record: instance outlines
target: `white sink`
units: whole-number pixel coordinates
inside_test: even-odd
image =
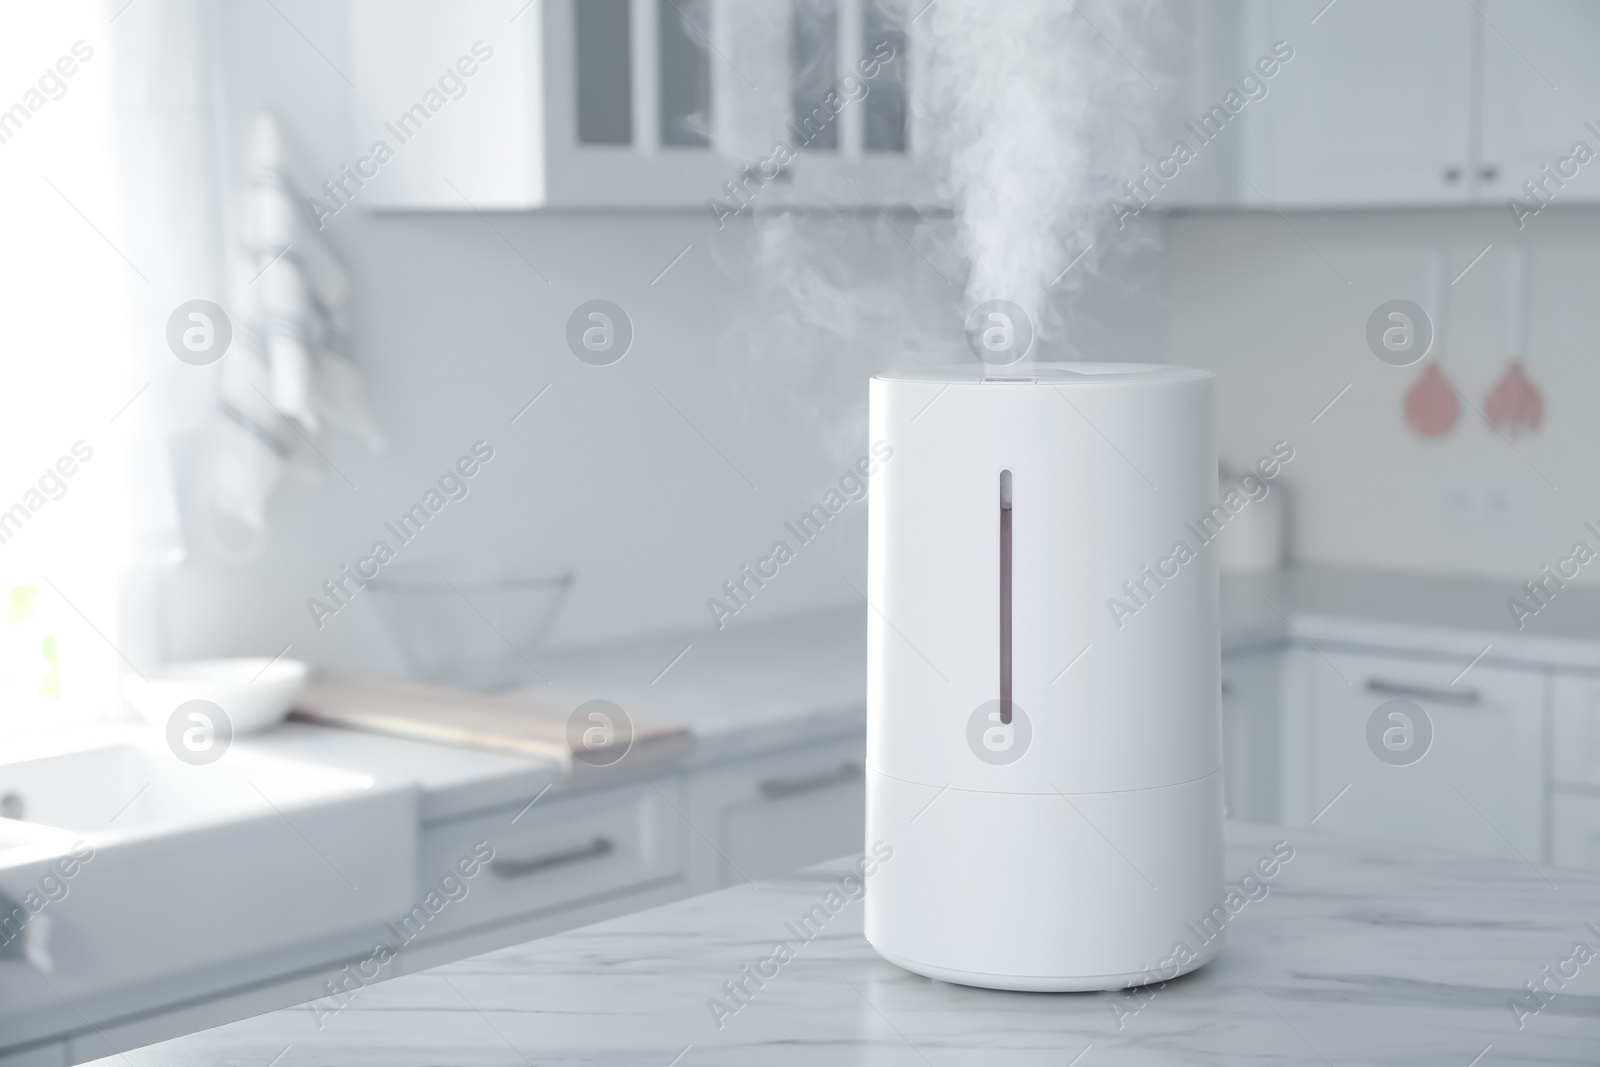
[[[184,827],[260,813],[271,805],[297,805],[313,799],[370,788],[371,778],[346,772],[237,753],[228,767],[192,766],[176,760],[165,751],[128,742],[0,765],[0,812],[13,813],[12,819],[86,834]]]
[[[69,836],[47,828],[0,817],[0,869],[13,860],[19,852],[31,848],[37,850],[41,847],[51,852],[51,842],[57,845],[70,844]]]
[[[354,938],[369,943],[384,922],[413,904],[418,824],[417,787],[413,782],[377,783],[369,776],[260,753],[242,738],[216,763],[197,767],[182,762],[146,731],[100,732],[91,746],[0,762],[0,809],[22,817],[0,819],[0,893],[18,902],[54,895],[44,909],[53,968],[47,975],[22,962],[0,960],[0,1046],[27,1040],[27,1031],[82,1025],[76,1011],[159,998],[163,983],[200,972],[216,972],[223,988],[235,964],[310,944],[345,953]],[[73,851],[93,854],[63,878],[60,865]]]

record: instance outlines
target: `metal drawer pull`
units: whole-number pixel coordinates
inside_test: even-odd
[[[605,856],[615,851],[615,845],[609,838],[596,836],[588,846],[523,860],[507,859],[494,859],[489,865],[490,871],[500,878],[515,878],[574,863]]]
[[[1393,696],[1410,697],[1460,705],[1475,705],[1481,702],[1481,693],[1475,689],[1459,689],[1423,686],[1392,682],[1374,678],[1367,681],[1366,688],[1371,693]]]
[[[814,791],[860,779],[863,774],[862,769],[857,763],[847,762],[835,771],[805,778],[764,780],[759,783],[758,788],[762,795],[769,799],[782,798]]]

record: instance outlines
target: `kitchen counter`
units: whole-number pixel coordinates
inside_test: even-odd
[[[1551,596],[1549,605],[1519,624],[1506,602],[1513,597],[1527,598],[1514,581],[1327,567],[1297,567],[1250,576],[1223,574],[1221,596],[1224,653],[1297,637],[1313,644],[1324,641],[1428,649],[1445,655],[1475,657],[1488,648],[1482,663],[1511,662],[1581,670],[1600,670],[1600,591],[1568,585]]]
[[[530,695],[560,694],[555,699],[573,705],[595,698],[609,699],[640,720],[689,725],[694,741],[691,753],[663,762],[625,761],[600,776],[581,768],[573,775],[556,762],[439,745],[294,721],[238,743],[251,749],[373,775],[378,781],[417,781],[422,822],[428,824],[493,807],[524,803],[550,785],[554,791],[611,783],[628,774],[652,774],[672,766],[695,766],[863,731],[865,711],[864,610],[847,608],[798,615],[722,631],[680,632],[540,657],[539,667],[551,681],[528,688]]]
[[[383,1065],[564,1063],[665,1065],[850,1062],[894,1064],[1119,1064],[1413,1064],[1594,1063],[1600,1056],[1600,959],[1587,964],[1543,1007],[1518,1019],[1507,1002],[1571,955],[1576,941],[1600,950],[1600,875],[1540,871],[1520,862],[1339,838],[1314,831],[1231,823],[1225,869],[1235,881],[1285,838],[1295,854],[1230,921],[1220,957],[1192,975],[1138,993],[1020,994],[966,988],[916,977],[878,958],[861,936],[861,904],[847,902],[811,942],[802,943],[786,927],[836,886],[844,860],[769,883],[701,896],[361,989],[320,1030],[307,1007],[290,1008],[100,1061],[109,1065]],[[778,939],[790,943],[796,955],[735,1011],[712,1017],[711,997],[733,1006],[723,986],[771,954]]]
[[[690,808],[671,814],[719,835],[724,805],[748,804],[766,778],[829,776],[858,763],[864,724],[865,663],[861,650],[867,608],[857,605],[759,623],[739,622],[719,632],[709,628],[541,656],[538,664],[550,682],[538,688],[574,704],[597,696],[615,701],[639,718],[687,724],[696,738],[691,752],[656,761],[634,758],[602,771],[344,730],[296,723],[236,742],[239,747],[369,774],[380,784],[415,787],[422,840],[446,840],[475,826],[475,820],[522,817],[538,798],[551,795],[522,825],[533,836],[603,801],[610,789],[642,789],[652,779],[686,791]],[[1436,657],[1449,678],[1483,651],[1482,663],[1502,661],[1522,669],[1600,670],[1600,594],[1568,587],[1520,633],[1505,606],[1510,584],[1446,577],[1320,568],[1300,568],[1245,578],[1225,575],[1222,584],[1222,647],[1234,664],[1234,703],[1255,698],[1266,717],[1244,733],[1264,745],[1263,781],[1278,782],[1280,709],[1270,690],[1278,675],[1268,671],[1257,678],[1248,666],[1293,645],[1364,650],[1377,656],[1401,652],[1412,664]],[[62,1007],[52,1019],[35,1012],[0,1018],[0,1045],[74,1031],[72,1058],[87,1058],[302,1000],[318,988],[331,960],[361,953],[371,934],[353,928],[348,938],[266,960],[239,960],[219,974],[185,974],[160,987],[153,983],[95,1011],[93,1023]],[[536,935],[598,921],[622,910],[597,898],[595,904],[520,928],[487,927],[471,939],[408,948],[396,970],[416,970]],[[687,839],[706,856],[689,860],[692,885],[701,890],[719,881],[715,842],[696,832]],[[1243,794],[1233,810],[1269,818],[1283,814],[1278,783],[1251,803]],[[141,1015],[211,989],[226,990],[226,1003],[199,1002],[171,1018]],[[1578,798],[1554,796],[1568,837],[1583,832]],[[638,895],[627,907],[650,907],[688,891],[683,881]],[[1306,802],[1302,823],[1335,792],[1342,779]],[[809,851],[810,859],[850,847],[846,838]],[[803,822],[772,833],[804,836],[812,827]],[[1233,753],[1240,766],[1253,766],[1250,745]],[[1523,851],[1539,858],[1537,839]],[[249,986],[270,975],[277,984]],[[101,1043],[93,1029],[111,1028]]]
[[[561,692],[573,704],[592,698],[610,699],[639,718],[687,724],[695,737],[686,765],[703,764],[862,731],[865,714],[864,606],[847,606],[757,623],[684,631],[544,655],[538,665],[551,682],[529,690]],[[1474,657],[1488,648],[1481,663],[1509,662],[1600,671],[1600,591],[1567,587],[1520,631],[1505,601],[1518,591],[1510,583],[1450,576],[1303,566],[1253,576],[1223,575],[1221,587],[1222,646],[1225,656],[1281,646],[1295,640],[1431,650],[1441,655]],[[553,763],[300,724],[291,724],[245,743],[261,749],[388,778],[399,777],[419,781],[424,824],[488,808],[524,802],[545,788],[583,788],[587,779],[569,775]],[[643,765],[613,769],[648,773]]]
[[[557,846],[540,838],[540,827],[615,806],[616,789],[640,789],[651,778],[664,783],[661,805],[684,804],[684,781],[699,768],[726,761],[804,753],[808,747],[858,743],[864,728],[864,659],[859,653],[864,619],[857,612],[807,615],[703,634],[668,636],[539,658],[555,700],[613,699],[637,718],[687,724],[695,737],[691,751],[649,759],[633,753],[615,766],[599,769],[296,722],[235,739],[224,766],[255,756],[276,757],[371,777],[376,792],[404,791],[412,798],[419,863],[434,839],[467,833],[482,816],[520,823],[518,848],[537,851]],[[45,984],[31,989],[36,999],[0,998],[0,1064],[59,1062],[60,1039],[72,1034],[72,1058],[138,1044],[306,999],[346,962],[364,956],[382,931],[381,923],[439,876],[431,869],[387,880],[403,898],[340,935],[301,939],[292,923],[274,927],[281,944],[267,952],[235,957],[215,967],[153,973],[148,980],[67,1002]],[[612,885],[593,902],[575,898],[547,916],[534,898],[515,916],[502,914],[475,931],[429,939],[406,948],[389,972],[418,968],[531,936],[540,925],[570,927],[688,893],[698,872],[668,864],[659,878]],[[150,740],[143,725],[106,724],[28,739],[42,749],[87,748]],[[65,925],[87,890],[76,889],[57,915]],[[808,855],[807,861],[848,846],[849,838]],[[562,795],[589,792],[594,806],[579,798],[558,805]],[[151,868],[150,883],[158,887],[167,868]],[[519,937],[499,922],[527,922]],[[675,839],[684,814],[669,810]],[[6,745],[11,759],[25,754],[18,741]],[[632,905],[615,898],[632,893]]]

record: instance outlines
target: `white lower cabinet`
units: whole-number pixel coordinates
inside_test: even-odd
[[[1600,677],[1573,673],[1558,673],[1552,676],[1552,713],[1550,827],[1550,859],[1556,866],[1600,870]]]
[[[689,843],[690,883],[697,892],[786,874],[806,865],[862,851],[865,814],[864,770],[865,734],[695,770],[690,777],[688,817],[693,826]]]
[[[1307,740],[1304,809],[1320,830],[1541,861],[1544,851],[1542,810],[1544,799],[1543,751],[1546,680],[1542,671],[1475,665],[1463,675],[1467,659],[1409,657],[1324,650],[1314,661]]]
[[[788,873],[813,863],[861,850],[864,821],[864,735],[851,735],[699,767],[647,781],[638,780],[555,795],[525,808],[523,803],[428,827],[421,839],[417,902],[401,934],[422,941],[505,928],[529,937],[527,919],[581,909],[584,922],[632,912],[650,889],[649,904],[659,903],[662,890],[687,895]],[[459,878],[458,864],[484,852],[481,841],[493,848],[493,857],[469,879]]]
[[[67,1045],[63,1042],[56,1042],[27,1050],[0,1055],[0,1067],[64,1067],[69,1062]]]
[[[1565,783],[1600,787],[1600,677],[1559,672],[1552,679],[1553,740],[1552,753],[1552,776],[1558,788]]]
[[[1280,820],[1279,771],[1283,741],[1283,651],[1275,648],[1227,657],[1221,664],[1221,696],[1224,766],[1224,793],[1227,816],[1234,819],[1270,823]]]
[[[1555,866],[1600,871],[1600,794],[1582,794],[1557,791],[1552,795],[1552,862]]]
[[[401,954],[385,971],[386,978],[740,882],[783,875],[813,863],[861,851],[864,828],[864,731],[706,765],[670,770],[653,779],[630,778],[561,790],[422,828],[411,910],[374,933]],[[95,1023],[59,1042],[0,1052],[0,1067],[62,1067],[325,995],[324,979],[342,983],[341,967],[360,961],[340,958],[293,971],[240,969],[215,995]]]
[[[680,878],[683,871],[682,774],[651,781],[577,791],[528,806],[517,805],[427,828],[421,842],[416,909],[396,922],[405,925],[401,937],[434,937],[582,904]],[[459,865],[487,854],[486,844],[493,856],[470,878],[462,878]]]

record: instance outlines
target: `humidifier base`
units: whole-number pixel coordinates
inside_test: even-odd
[[[1043,992],[1078,992],[1115,991],[1169,980],[1197,969],[1216,956],[1222,939],[1218,938],[1202,949],[1200,954],[1175,970],[1156,974],[1146,971],[1101,975],[1071,975],[1055,976],[999,974],[968,971],[936,966],[902,958],[875,945],[874,950],[887,961],[915,974],[959,985],[1010,991]]]
[[[886,854],[866,888],[863,933],[876,952],[914,972],[955,982],[1000,988],[1046,990],[1119,988],[1173,977],[1209,959],[1232,917],[1223,883],[1221,772],[1166,786],[1099,792],[1031,794],[989,792],[908,782],[867,769],[867,837]]]

